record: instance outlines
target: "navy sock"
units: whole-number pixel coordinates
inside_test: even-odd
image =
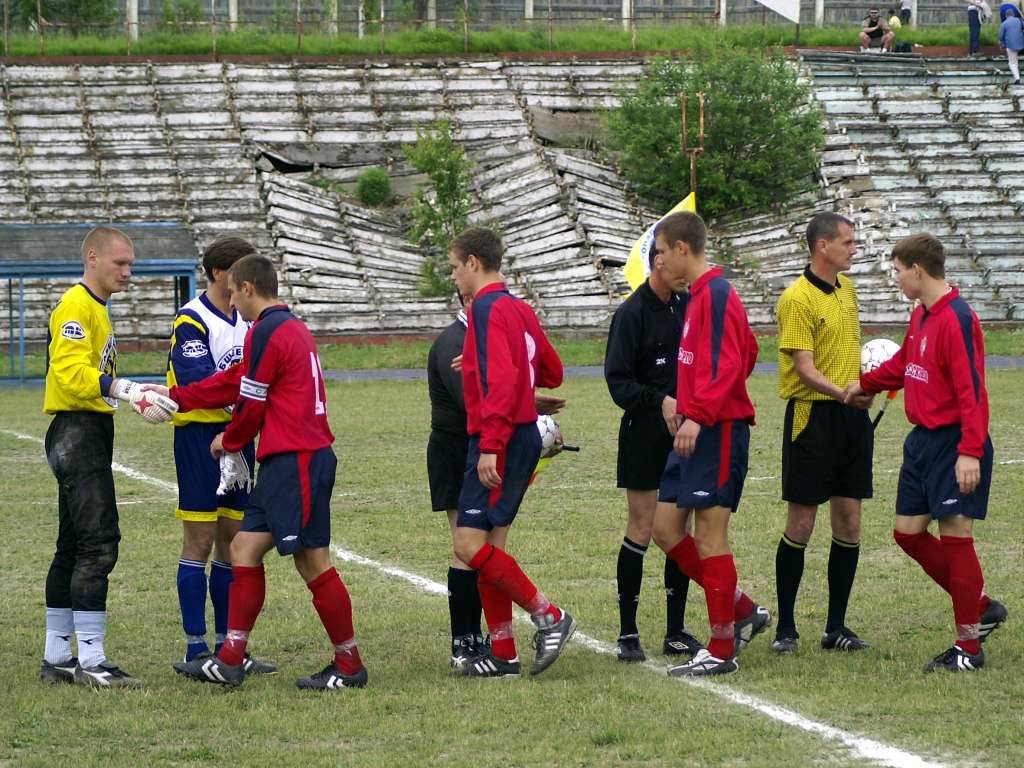
[[[206,575],[204,562],[182,559],[178,563],[177,580],[177,587],[183,627],[187,643],[186,661],[201,653],[209,651],[205,638],[206,630],[205,605],[206,599]]]
[[[228,620],[228,603],[230,586],[233,579],[231,564],[213,559],[209,583],[209,595],[214,608],[215,638],[215,649],[219,649],[226,637]]]

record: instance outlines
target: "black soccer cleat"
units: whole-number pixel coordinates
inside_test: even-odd
[[[44,682],[52,684],[73,684],[75,681],[75,671],[78,665],[78,658],[72,657],[69,661],[52,664],[48,662],[44,659],[40,669],[40,679]]]
[[[665,637],[663,644],[663,655],[668,656],[683,655],[691,658],[704,648],[704,645],[693,635],[685,630],[680,630]]]
[[[521,677],[521,664],[518,658],[511,660],[500,659],[488,651],[470,660],[462,666],[454,669],[453,675],[463,677],[486,678]]]
[[[79,685],[96,688],[142,688],[142,682],[124,672],[115,664],[109,660],[105,660],[99,664],[89,667],[82,667],[80,663],[75,667],[74,682]]]
[[[459,669],[479,656],[486,655],[490,649],[489,643],[480,635],[469,634],[457,636],[452,639],[450,665],[451,669]]]
[[[978,655],[969,654],[958,646],[955,645],[937,656],[923,668],[924,673],[928,673],[936,671],[963,672],[977,671],[984,666],[984,652],[980,650]]]
[[[990,598],[990,605],[983,614],[979,617],[979,640],[983,642],[997,629],[1007,620],[1008,612],[1005,606],[1000,602]]]
[[[537,629],[533,642],[536,651],[534,660],[531,670],[531,675],[539,675],[556,661],[564,647],[576,630],[576,622],[570,614],[563,610],[561,619],[552,625]]]
[[[771,626],[773,618],[767,609],[759,605],[755,604],[754,608],[748,616],[743,619],[734,622],[734,629],[737,653],[747,647],[753,638]]]
[[[784,654],[795,653],[798,649],[798,633],[794,630],[790,631],[781,631],[777,633],[775,638],[771,645],[771,650],[779,655]]]
[[[637,663],[646,661],[646,656],[640,644],[639,638],[638,634],[619,636],[617,643],[617,657],[619,661],[627,663]]]
[[[823,633],[821,640],[821,648],[827,650],[850,651],[850,652],[870,649],[871,645],[861,639],[851,630],[844,626],[839,629],[831,632]]]
[[[228,687],[238,687],[243,683],[245,676],[244,664],[232,665],[227,664],[215,655],[201,655],[188,662],[178,662],[173,665],[176,672],[197,681],[222,685]]]
[[[355,675],[346,675],[340,671],[333,661],[322,670],[307,677],[299,678],[296,682],[297,688],[305,690],[330,690],[344,688],[362,688],[366,686],[368,681],[368,672],[364,666]]]
[[[243,660],[242,665],[244,671],[246,675],[256,674],[269,675],[278,673],[278,667],[272,663],[255,659],[248,653],[246,653]]]
[[[668,676],[677,677],[689,677],[723,675],[737,671],[739,667],[736,658],[726,659],[715,658],[706,648],[698,652],[693,659],[683,664],[667,668]]]

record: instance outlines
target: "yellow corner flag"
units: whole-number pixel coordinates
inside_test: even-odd
[[[623,275],[629,284],[631,291],[635,291],[647,278],[650,272],[650,265],[649,256],[654,244],[654,230],[658,222],[654,222],[635,243],[631,249],[626,262],[622,269]],[[662,217],[681,211],[696,212],[696,203],[695,196],[692,192]]]

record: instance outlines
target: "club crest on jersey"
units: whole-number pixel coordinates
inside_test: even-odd
[[[205,357],[208,353],[208,348],[202,341],[193,339],[183,343],[181,347],[182,355],[187,358],[191,359]]]
[[[221,371],[225,370],[241,360],[243,355],[243,346],[237,345],[228,349],[217,363],[217,369]]]
[[[86,334],[82,325],[79,322],[71,320],[64,323],[61,328],[61,336],[68,339],[76,341],[80,341],[86,339]]]
[[[922,338],[920,345],[920,354],[923,358],[927,345],[927,338],[926,336]]]
[[[680,348],[678,356],[678,360],[681,364],[686,365],[693,365],[693,353],[684,349]]]

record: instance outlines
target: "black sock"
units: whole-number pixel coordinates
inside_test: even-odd
[[[794,612],[795,603],[803,573],[806,544],[796,542],[783,535],[778,545],[776,560],[776,577],[778,600],[778,613],[777,636],[783,636],[788,631],[796,631]]]
[[[621,545],[617,562],[617,579],[620,620],[620,636],[638,634],[636,616],[640,595],[643,572],[643,559],[648,547],[637,544],[626,537]]]
[[[666,607],[667,613],[666,632],[667,636],[683,631],[685,627],[685,612],[690,580],[679,568],[676,562],[670,558],[666,556],[664,571],[664,583],[666,595]]]
[[[859,559],[859,543],[846,542],[833,537],[829,556],[828,569],[829,601],[827,622],[825,631],[830,632],[840,629],[845,625],[845,617]]]
[[[481,634],[481,604],[477,584],[477,572],[473,570],[463,570],[450,567],[448,573],[448,583],[449,605],[452,637]]]

